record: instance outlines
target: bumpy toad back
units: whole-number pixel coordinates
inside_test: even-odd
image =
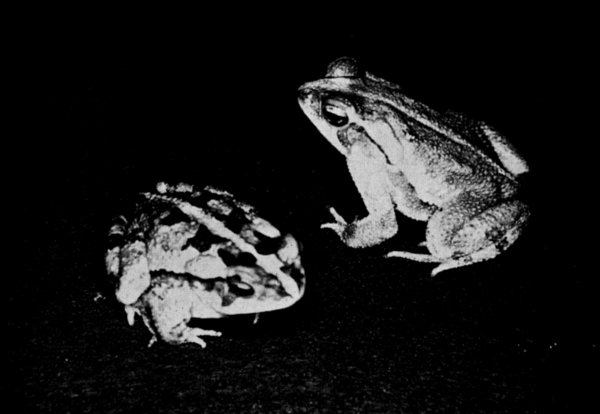
[[[210,187],[195,191],[190,185],[181,184],[173,187],[160,182],[156,192],[141,194],[132,213],[118,218],[109,233],[111,244],[106,255],[106,266],[116,285],[116,297],[125,307],[131,325],[140,314],[153,335],[170,343],[191,342],[204,345],[201,335],[216,335],[186,325],[191,318],[219,318],[243,314],[265,312],[289,307],[302,297],[305,284],[304,270],[301,263],[299,243],[290,234],[284,235],[267,221],[257,215],[253,207],[237,200],[229,193]]]
[[[298,99],[302,110],[325,138],[346,158],[348,169],[369,213],[367,217],[348,223],[333,209],[334,222],[322,226],[336,232],[346,245],[358,248],[376,245],[394,236],[399,231],[395,210],[411,218],[427,222],[426,246],[430,253],[393,252],[388,255],[419,261],[438,263],[432,274],[496,257],[519,237],[529,216],[529,210],[519,197],[517,177],[528,170],[527,164],[505,137],[483,122],[469,120],[455,114],[442,114],[404,94],[400,87],[361,69],[353,59],[341,58],[331,63],[324,78],[306,83],[299,88]]]

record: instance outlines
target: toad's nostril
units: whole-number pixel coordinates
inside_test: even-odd
[[[304,110],[315,106],[319,100],[319,96],[318,92],[313,89],[309,88],[305,88],[300,90],[299,88],[297,98],[298,102],[300,103]]]

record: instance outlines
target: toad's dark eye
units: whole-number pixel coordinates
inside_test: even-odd
[[[346,110],[347,106],[338,101],[331,99],[323,101],[322,108],[322,114],[324,119],[331,125],[337,127],[341,127],[347,124],[349,120]]]
[[[235,280],[228,280],[228,286],[231,293],[239,297],[248,297],[254,295],[254,288],[250,285],[244,282]]]

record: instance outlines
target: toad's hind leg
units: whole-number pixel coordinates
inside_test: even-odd
[[[510,200],[486,209],[481,207],[481,200],[465,196],[446,208],[434,214],[428,224],[427,233],[427,245],[431,255],[402,252],[390,252],[387,257],[401,257],[423,262],[435,262],[440,263],[432,272],[432,276],[449,269],[456,268],[494,258],[513,244],[520,235],[529,215],[528,206],[517,200]]]

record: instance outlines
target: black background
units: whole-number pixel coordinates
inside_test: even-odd
[[[587,377],[597,371],[598,341],[594,276],[582,266],[584,235],[593,203],[582,172],[584,143],[592,136],[578,132],[585,106],[588,39],[583,32],[565,26],[566,15],[550,22],[543,15],[521,20],[492,19],[492,11],[475,19],[431,21],[427,14],[402,15],[392,28],[382,21],[378,30],[366,30],[357,15],[350,21],[306,14],[300,23],[264,24],[258,21],[208,26],[213,17],[209,13],[187,28],[159,24],[117,35],[111,25],[49,25],[40,30],[22,31],[28,42],[19,59],[23,122],[12,140],[15,149],[5,156],[16,165],[7,181],[16,182],[17,237],[19,271],[8,277],[8,380],[5,390],[24,412],[130,412],[133,408],[169,412],[558,412],[581,405],[596,386]],[[298,85],[322,77],[331,59],[352,55],[372,72],[403,86],[406,93],[441,110],[452,109],[486,121],[505,133],[530,163],[531,172],[524,180],[524,193],[534,212],[528,230],[510,250],[494,260],[430,277],[431,265],[381,258],[389,249],[410,250],[424,238],[424,225],[399,216],[401,233],[384,245],[360,251],[344,247],[332,233],[318,229],[328,219],[327,206],[335,206],[347,219],[364,214],[364,208],[340,156],[302,114],[295,99]],[[136,192],[150,190],[158,180],[219,185],[258,207],[262,214],[303,241],[308,285],[305,297],[291,309],[263,315],[256,326],[245,316],[217,324],[225,333],[224,338],[208,339],[209,347],[156,345],[146,349],[149,335],[141,325],[130,329],[106,282],[103,264],[105,235],[112,217],[121,212]]]

